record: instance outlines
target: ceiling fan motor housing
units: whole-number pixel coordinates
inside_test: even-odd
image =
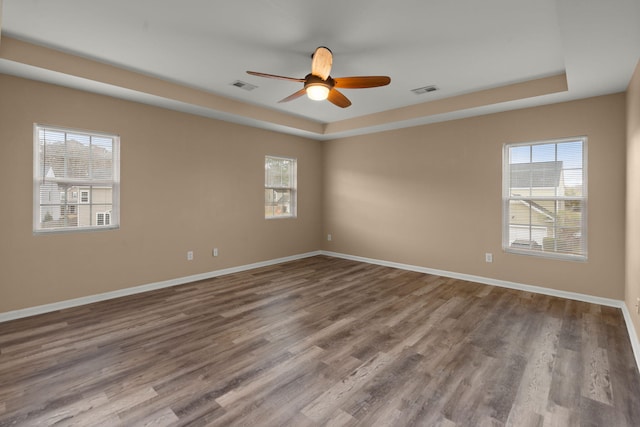
[[[332,89],[335,85],[335,82],[333,78],[329,77],[325,80],[318,76],[312,74],[308,74],[305,78],[304,88],[306,89],[308,86],[319,85],[327,87],[328,89]]]

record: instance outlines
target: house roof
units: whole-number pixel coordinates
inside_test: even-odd
[[[156,0],[152,2],[67,0],[63,2],[32,0],[3,0],[0,45],[0,73],[10,74],[257,127],[319,139],[330,139],[625,91],[638,61],[640,48],[640,2],[623,0],[534,0],[373,2],[369,0],[304,0],[190,1]],[[332,76],[390,75],[391,85],[370,89],[344,89],[354,105],[345,109],[303,97],[284,103],[277,102],[303,87],[300,82],[267,79],[245,74],[250,70],[302,79],[310,70],[312,51],[319,46],[328,46],[333,52]],[[432,85],[439,90],[416,95],[412,90]]]
[[[510,182],[511,188],[549,188],[558,187],[561,182],[563,163],[562,161],[547,161],[549,162],[516,163],[510,165],[510,173],[511,177]]]

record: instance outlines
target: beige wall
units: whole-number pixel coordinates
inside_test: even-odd
[[[638,337],[640,340],[640,316],[636,308],[636,302],[640,295],[640,63],[639,61],[627,92],[627,207],[626,211],[627,215],[626,268],[626,277],[625,300],[628,309],[631,314]]]
[[[623,93],[589,99],[337,140],[326,143],[324,153],[324,234],[332,233],[332,241],[322,240],[325,250],[372,258],[610,298],[622,299],[624,295],[625,117],[625,97]],[[504,253],[501,248],[501,170],[503,143],[532,141],[581,135],[588,135],[588,262],[581,263]],[[485,263],[485,252],[493,253],[494,263]]]
[[[322,144],[316,141],[232,124],[8,76],[0,74],[0,192],[2,199],[0,213],[0,312],[4,312],[281,257],[317,250],[321,245],[321,172]],[[32,231],[32,139],[34,123],[38,123],[115,133],[121,135],[121,229],[114,231],[33,236]],[[299,194],[297,219],[264,220],[264,156],[268,155],[297,157]],[[196,252],[194,261],[186,261],[187,249]],[[211,257],[212,247],[219,247],[220,257]]]
[[[0,313],[145,284],[321,249],[617,299],[624,299],[625,111],[625,95],[620,94],[343,139],[324,143],[199,117],[46,84],[0,75],[0,193],[4,196],[0,213]],[[583,263],[535,258],[501,252],[501,161],[503,144],[579,135],[589,136],[589,262]],[[32,127],[34,122],[116,133],[122,137],[122,225],[118,231],[33,236],[32,231]],[[266,154],[298,158],[299,207],[297,220],[263,220],[263,161]],[[638,116],[638,73],[627,98],[636,98],[628,114]],[[494,263],[484,263],[484,252],[494,253]],[[186,250],[195,250],[195,261],[186,261]],[[211,248],[220,248],[220,257],[211,257]],[[332,232],[332,243],[322,238]],[[627,281],[627,304],[631,293]],[[640,164],[640,149],[635,158]]]

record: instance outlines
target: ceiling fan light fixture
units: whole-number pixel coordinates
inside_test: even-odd
[[[330,89],[327,85],[318,83],[316,84],[310,84],[306,86],[306,92],[309,99],[317,101],[327,100],[330,90]]]
[[[309,99],[318,101],[327,100],[333,104],[341,108],[349,107],[352,103],[345,95],[341,93],[338,89],[357,89],[378,87],[388,85],[391,80],[389,76],[362,76],[342,77],[335,79],[330,76],[332,61],[332,52],[327,48],[322,46],[317,48],[312,57],[312,65],[311,73],[307,74],[304,78],[296,78],[263,73],[252,71],[247,71],[248,74],[263,77],[304,83],[304,87],[278,102],[287,102],[298,98],[302,96],[306,93]]]

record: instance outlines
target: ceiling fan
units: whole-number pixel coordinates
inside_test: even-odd
[[[316,49],[312,56],[311,73],[302,78],[295,78],[263,73],[252,71],[247,71],[248,74],[256,76],[298,82],[304,83],[304,87],[291,95],[278,102],[287,102],[295,99],[305,94],[312,100],[323,100],[327,99],[332,103],[342,108],[350,107],[351,101],[336,88],[351,89],[368,88],[384,86],[389,84],[391,80],[389,76],[360,76],[332,78],[330,75],[332,64],[332,53],[328,48],[321,46]]]

